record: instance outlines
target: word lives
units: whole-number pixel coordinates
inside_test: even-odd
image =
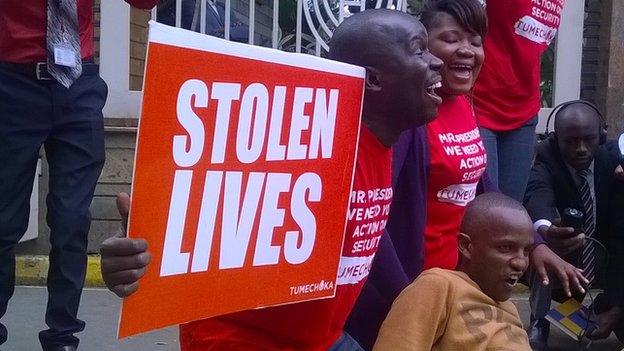
[[[332,153],[339,92],[333,89],[298,87],[288,94],[285,86],[275,86],[270,89],[262,83],[242,84],[227,82],[214,82],[209,85],[201,80],[191,79],[182,84],[178,92],[176,113],[177,120],[186,133],[173,136],[172,155],[176,166],[165,235],[160,275],[165,276],[207,271],[212,257],[218,257],[218,269],[242,268],[248,261],[253,266],[277,265],[281,261],[296,265],[306,262],[314,250],[316,238],[317,218],[308,205],[322,200],[323,184],[321,177],[313,172],[294,174],[279,172],[242,172],[240,165],[263,161],[277,162],[332,158]],[[189,203],[193,196],[201,196],[193,253],[181,251]],[[207,109],[210,104],[216,104],[216,115],[202,118],[195,112]],[[286,216],[293,219],[297,229],[286,231],[283,227]],[[203,178],[203,188],[195,189],[191,186],[193,177]],[[282,243],[275,243],[274,233],[281,230]],[[285,107],[289,103],[292,114],[284,116]],[[303,132],[310,133],[306,142],[301,141]],[[219,247],[213,248],[214,237],[218,237]],[[213,133],[206,132],[208,123],[212,124]],[[238,111],[232,108],[234,102],[241,104]],[[229,128],[235,119],[237,128]],[[277,204],[285,202],[289,205],[281,207]],[[289,140],[284,145],[280,140]]]

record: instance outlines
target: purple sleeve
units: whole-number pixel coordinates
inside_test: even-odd
[[[428,148],[425,127],[418,127],[403,133],[393,148],[393,198],[386,230],[382,238],[367,281],[347,322],[345,329],[365,350],[371,350],[380,327],[397,295],[420,274],[424,261],[424,229],[426,217],[426,179],[428,171]]]
[[[393,201],[390,211],[387,227],[388,234],[396,250],[396,254],[405,272],[410,280],[414,280],[421,272],[424,262],[424,231],[426,222],[427,200],[427,180],[430,162],[426,126],[421,126],[403,133],[398,141],[393,147]]]
[[[500,192],[500,190],[497,186],[496,184],[489,175],[489,174],[486,170],[481,177],[479,182],[478,193],[479,194],[489,192]]]
[[[546,244],[546,242],[545,241],[537,231],[534,231],[533,235],[534,241],[532,249],[541,244]]]

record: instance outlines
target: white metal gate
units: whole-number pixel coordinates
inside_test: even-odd
[[[129,90],[130,34],[130,10],[128,5],[121,1],[102,0],[101,4],[100,37],[100,73],[109,86],[109,97],[103,113],[106,117],[139,118],[141,92]],[[384,7],[403,11],[407,11],[407,0],[338,0],[297,0],[296,27],[293,33],[282,33],[278,25],[279,11],[279,0],[272,0],[271,47],[320,55],[327,50],[332,31],[342,20],[350,15],[351,11],[365,9],[368,4],[377,8]],[[556,41],[556,51],[554,72],[553,103],[557,104],[564,101],[578,98],[580,94],[581,63],[583,36],[584,0],[567,0],[563,11],[561,24]],[[247,19],[249,44],[255,44],[256,25],[256,0],[250,0]],[[224,38],[230,38],[231,8],[234,0],[225,0]],[[207,2],[201,0],[199,8],[200,32],[205,32],[205,19],[209,10]],[[181,26],[182,0],[175,0],[176,25]],[[545,108],[540,111],[540,123],[537,130],[543,130],[543,118],[551,109]],[[309,28],[310,34],[304,33],[304,24]],[[152,13],[152,18],[156,17],[155,9]]]

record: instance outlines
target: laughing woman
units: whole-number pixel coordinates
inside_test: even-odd
[[[430,166],[427,182],[427,216],[425,228],[425,248],[424,269],[435,267],[453,269],[457,266],[458,256],[457,242],[460,224],[467,204],[475,198],[478,184],[486,168],[487,157],[471,102],[470,94],[484,60],[483,40],[487,30],[487,22],[485,10],[477,0],[440,0],[428,2],[420,18],[429,32],[430,51],[444,62],[441,86],[435,91],[443,100],[436,119],[427,125],[427,137],[429,146]]]

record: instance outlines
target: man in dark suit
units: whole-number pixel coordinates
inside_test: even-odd
[[[606,290],[593,301],[597,328],[587,334],[591,338],[606,338],[614,331],[620,340],[624,340],[624,279],[623,248],[624,236],[624,193],[613,175],[618,162],[600,142],[603,125],[599,114],[593,105],[580,101],[568,104],[555,115],[555,133],[537,146],[535,163],[531,171],[524,203],[534,223],[534,227],[551,249],[571,263],[584,270],[584,275],[590,282],[590,288],[601,287]],[[546,350],[549,324],[544,318],[550,307],[551,298],[561,295],[555,286],[540,284],[539,279],[533,278],[530,302],[532,314],[528,332],[533,350]],[[576,224],[573,220],[575,214],[577,219]],[[584,296],[577,296],[581,301]]]

